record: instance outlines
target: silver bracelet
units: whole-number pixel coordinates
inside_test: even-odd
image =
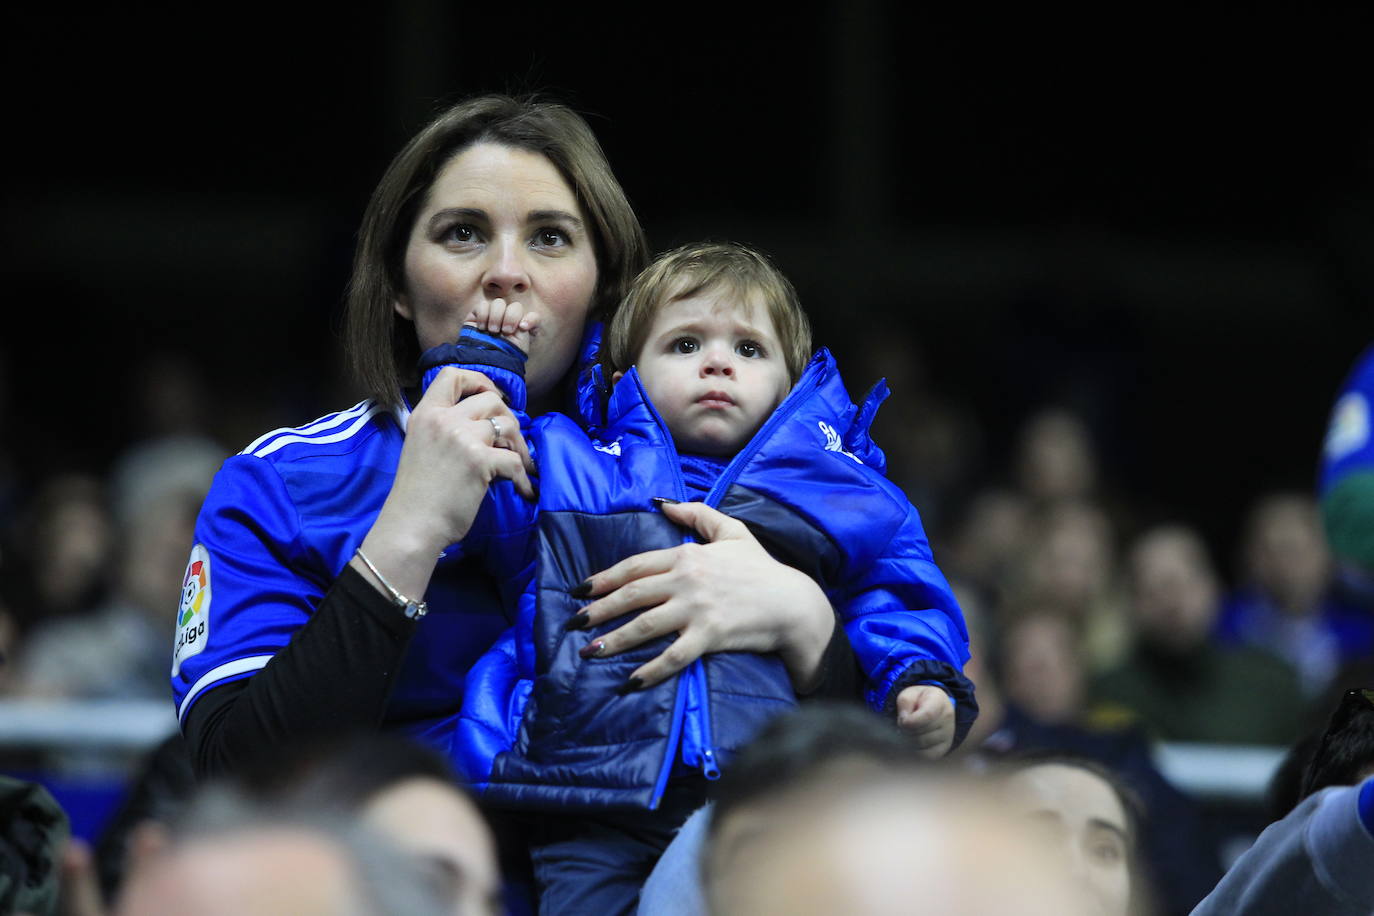
[[[417,602],[404,596],[392,586],[363,552],[360,546],[356,549],[356,554],[389,593],[396,606],[402,610],[404,616],[415,621],[424,617],[428,612],[427,602],[422,600]]]

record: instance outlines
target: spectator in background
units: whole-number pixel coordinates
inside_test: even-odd
[[[1175,524],[1146,530],[1129,551],[1129,602],[1134,646],[1126,661],[1099,676],[1090,690],[1096,721],[1138,720],[1157,740],[1230,743],[1287,746],[1299,737],[1306,707],[1298,676],[1287,664],[1254,649],[1219,645],[1210,637],[1218,614],[1220,584],[1203,540],[1192,530]]]
[[[1038,509],[1066,502],[1078,502],[1096,498],[1100,480],[1096,448],[1086,423],[1074,412],[1056,407],[1046,407],[1031,415],[1023,424],[1015,450],[1014,473],[1018,488]]]
[[[1066,499],[1044,508],[1030,518],[1034,534],[1023,557],[1022,571],[1010,597],[1012,605],[1035,605],[1066,617],[1081,631],[1084,663],[1093,674],[1119,663],[1127,648],[1129,630],[1117,584],[1116,533],[1108,514],[1093,502]]]
[[[1272,653],[1296,669],[1308,697],[1319,696],[1343,665],[1374,653],[1374,615],[1341,599],[1336,593],[1331,561],[1315,499],[1300,493],[1270,493],[1259,499],[1251,509],[1241,540],[1241,584],[1225,598],[1216,629],[1218,639],[1226,644],[1249,646]]]
[[[78,698],[169,699],[166,662],[170,636],[175,625],[173,596],[179,593],[187,554],[193,542],[195,515],[225,454],[209,441],[176,438],[147,443],[128,453],[111,474],[110,497],[116,531],[111,593],[97,606],[38,623],[26,637],[17,662],[14,691],[23,695]],[[90,523],[87,518],[71,524]]]
[[[1157,912],[1171,916],[1185,915],[1212,889],[1222,872],[1218,851],[1208,834],[1198,805],[1166,779],[1155,764],[1148,736],[1136,723],[1122,722],[1102,726],[1084,717],[1082,661],[1073,655],[1078,637],[1062,616],[1034,612],[1014,615],[1007,631],[991,626],[983,608],[956,586],[956,592],[968,626],[972,656],[964,670],[977,686],[981,714],[963,747],[955,755],[974,772],[997,766],[1000,761],[1051,753],[1094,761],[1108,770],[1142,802],[1144,815],[1139,823],[1139,844],[1147,878],[1157,890]],[[1017,681],[1014,695],[1002,686],[1008,680]],[[1045,684],[1045,698],[1037,696],[1037,682]]]
[[[951,525],[948,547],[943,554],[950,578],[959,582],[966,592],[993,610],[1006,602],[1031,541],[1031,518],[1027,500],[1020,493],[1008,488],[988,487],[975,494]]]
[[[968,491],[977,481],[984,460],[982,427],[967,406],[939,393],[931,383],[931,373],[921,343],[903,329],[889,327],[864,335],[859,343],[861,351],[857,362],[875,379],[885,378],[894,396],[885,401],[873,422],[872,434],[886,454],[888,475],[921,510],[922,521],[933,542],[943,541],[955,516],[955,506],[968,496]]]
[[[38,624],[87,613],[104,599],[109,585],[115,537],[104,480],[86,472],[65,472],[44,481],[23,509],[12,530],[8,531],[8,544],[1,557],[14,617],[21,637]]]
[[[1155,912],[1154,890],[1141,859],[1141,822],[1145,815],[1143,805],[1134,793],[1113,771],[1093,761],[1062,754],[1049,753],[1005,760],[994,772],[994,786],[1013,814],[1024,817],[1042,827],[1044,839],[1055,852],[1064,856],[1075,879],[1089,890],[1100,916],[1138,916]]]
[[[1304,771],[1297,805],[1285,816],[1269,825],[1254,843],[1233,864],[1215,888],[1194,911],[1195,916],[1279,916],[1298,912],[1335,916],[1369,916],[1374,907],[1374,781],[1374,690],[1355,688],[1346,691],[1319,738]]]

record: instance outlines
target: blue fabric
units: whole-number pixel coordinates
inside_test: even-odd
[[[1361,824],[1370,835],[1374,838],[1374,778],[1367,778],[1361,786],[1358,799],[1358,813]]]
[[[532,566],[511,555],[499,557],[511,576],[526,582],[513,632],[471,671],[454,753],[461,772],[488,800],[516,807],[595,810],[611,805],[653,808],[679,765],[712,775],[772,717],[796,703],[787,673],[777,656],[730,652],[707,655],[664,684],[627,693],[621,689],[630,673],[672,644],[667,636],[610,659],[582,659],[577,652],[625,619],[591,630],[567,630],[566,623],[588,602],[568,594],[588,576],[644,550],[676,546],[692,538],[659,513],[651,498],[691,499],[687,478],[705,479],[714,469],[683,462],[633,368],[611,389],[603,411],[584,398],[583,413],[606,424],[586,431],[568,416],[548,414],[529,426],[529,439],[539,459],[541,486]],[[866,699],[875,710],[891,709],[897,691],[908,684],[936,680],[958,699],[961,736],[976,713],[972,687],[960,670],[968,655],[966,630],[956,600],[933,558],[916,510],[881,472],[882,454],[866,433],[880,390],[860,408],[851,402],[829,352],[818,352],[789,396],[710,486],[703,501],[745,522],[774,555],[813,574],[840,613],[867,678]],[[498,481],[478,522],[497,528],[526,525],[530,510],[506,483]],[[481,368],[479,349],[464,355]],[[491,533],[474,524],[477,538]]]
[[[177,620],[171,691],[181,720],[202,694],[218,685],[252,676],[276,654],[307,621],[374,522],[394,479],[410,411],[368,400],[300,427],[276,429],[260,437],[220,467],[200,512]],[[448,750],[470,666],[512,625],[505,608],[516,606],[520,583],[494,576],[486,555],[515,556],[525,549],[528,532],[491,530],[494,540],[469,548],[453,544],[440,558],[425,595],[430,612],[418,625],[389,700],[384,724]],[[512,359],[508,343],[487,336],[483,346],[507,360],[507,378],[519,378],[523,357]],[[599,324],[588,328],[582,352],[593,353],[600,338]]]

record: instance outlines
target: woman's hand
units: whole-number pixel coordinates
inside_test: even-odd
[[[953,704],[948,693],[939,686],[918,684],[907,687],[896,696],[896,719],[898,726],[913,737],[919,755],[929,758],[939,758],[945,756],[952,747],[955,732],[956,720]]]
[[[410,415],[404,443],[392,487],[378,517],[362,544],[363,550],[400,593],[417,598],[424,593],[440,552],[466,535],[491,482],[498,478],[510,479],[522,495],[532,500],[536,494],[530,477],[535,470],[517,420],[490,379],[478,372],[448,367],[437,374]],[[355,557],[352,563],[366,578],[373,578]]]
[[[637,669],[626,684],[632,689],[657,683],[679,671],[705,653],[725,651],[779,652],[798,693],[810,691],[820,677],[823,654],[833,632],[834,615],[826,596],[809,576],[770,557],[744,524],[700,503],[663,503],[662,512],[675,523],[695,529],[706,543],[691,543],[632,556],[587,579],[585,595],[598,597],[583,609],[582,626],[593,626],[635,610],[648,609],[633,621],[600,637],[598,657],[610,656],[675,631],[679,637],[656,658]]]

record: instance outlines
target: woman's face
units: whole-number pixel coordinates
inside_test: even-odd
[[[429,778],[418,777],[405,780],[380,793],[368,803],[362,813],[365,822],[394,840],[403,848],[426,859],[446,885],[459,914],[496,914],[500,908],[500,877],[494,839],[476,807],[452,786]]]
[[[1079,767],[1056,763],[1045,763],[1029,767],[1011,776],[1006,785],[1012,810],[1028,817],[1045,828],[1054,844],[1068,856],[1071,870],[1088,888],[1102,916],[1123,916],[1130,912],[1132,842],[1125,812],[1115,790],[1097,775]]]
[[[411,229],[405,256],[405,291],[394,305],[399,314],[414,322],[421,351],[456,339],[464,322],[480,302],[499,298],[520,304],[538,317],[526,368],[527,385],[532,399],[546,395],[575,359],[597,281],[597,266],[590,228],[572,190],[555,167],[541,154],[490,143],[479,143],[452,157],[434,181]]]

